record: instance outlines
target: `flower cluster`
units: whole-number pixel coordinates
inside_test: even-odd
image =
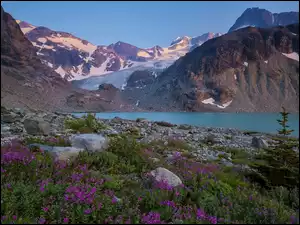
[[[96,188],[89,185],[82,185],[80,186],[71,186],[67,188],[65,196],[65,200],[74,203],[79,203],[92,204],[94,201],[95,194],[96,192]]]
[[[164,223],[160,220],[160,214],[156,212],[150,212],[146,214],[143,214],[142,219],[142,223],[147,224],[160,224]]]
[[[2,165],[6,165],[18,163],[19,164],[28,165],[31,161],[35,159],[35,157],[33,153],[26,147],[17,142],[12,142],[11,145],[7,145],[3,147],[1,147],[1,163]]]

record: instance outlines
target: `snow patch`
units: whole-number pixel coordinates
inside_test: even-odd
[[[251,27],[255,27],[255,25],[243,25],[239,27],[233,30],[233,31],[236,30],[244,28],[250,26]]]
[[[102,63],[100,67],[97,67],[99,68],[92,66],[90,69],[90,73],[88,74],[93,75],[100,75],[111,72],[106,70],[106,69],[109,63],[110,59],[108,57],[105,62]]]
[[[88,45],[83,44],[81,40],[79,39],[74,38],[70,37],[66,37],[58,36],[58,35],[55,37],[48,37],[48,40],[53,42],[55,43],[59,43],[60,45],[58,46],[62,47],[75,48],[82,51],[87,52],[91,54],[97,49],[97,46],[94,45],[90,43],[86,44]]]
[[[297,52],[292,52],[294,53],[287,53],[289,54],[283,53],[282,52],[283,55],[294,60],[299,61],[299,56]]]
[[[64,77],[66,73],[65,72],[64,70],[60,65],[55,71],[63,77]]]
[[[138,106],[140,101],[138,99],[135,105]]]
[[[47,41],[47,39],[45,38],[38,38],[37,40],[42,43],[46,43]]]
[[[222,108],[223,109],[229,106],[232,102],[232,100],[231,100],[228,102],[221,105],[215,103],[215,100],[213,98],[210,98],[203,100],[202,103],[207,104],[214,105],[218,107],[218,108]]]
[[[49,62],[47,62],[47,65],[52,68],[53,68],[53,64]]]
[[[125,90],[126,85],[127,87],[127,82],[126,82],[122,84],[121,89],[121,90]]]
[[[244,62],[244,64],[247,68],[248,66],[248,62]]]
[[[234,75],[234,79],[237,80],[237,77],[235,73]]]
[[[141,57],[150,58],[151,56],[148,52],[141,50],[139,52],[138,50],[137,56]]]
[[[265,62],[267,65],[268,61],[269,60],[267,60],[263,62]]]
[[[291,31],[291,34],[296,36],[297,34],[296,33],[292,33]]]
[[[35,54],[40,55],[45,55],[42,53],[38,52]]]

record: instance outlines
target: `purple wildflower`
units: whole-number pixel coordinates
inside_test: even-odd
[[[39,224],[45,224],[46,220],[45,218],[40,218],[39,220]]]
[[[15,222],[17,220],[17,216],[15,215],[13,215],[12,218]]]
[[[85,210],[84,211],[85,214],[89,214],[93,211],[91,209],[87,209]]]
[[[160,219],[160,214],[155,212],[149,212],[149,213],[145,215],[145,213],[142,217],[142,223],[147,224],[160,224],[163,222]]]
[[[63,221],[64,223],[68,223],[69,222],[69,218],[64,218]]]
[[[205,212],[201,209],[197,209],[197,214],[196,212],[197,218],[198,220],[202,220],[206,218],[206,216]]]

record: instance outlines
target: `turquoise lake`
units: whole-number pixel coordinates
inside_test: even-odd
[[[281,118],[279,113],[199,113],[177,112],[111,112],[109,113],[97,113],[96,116],[98,118],[107,119],[111,119],[115,117],[119,117],[123,119],[127,119],[134,120],[138,118],[144,118],[151,121],[166,121],[175,124],[186,124],[198,126],[213,127],[238,128],[236,129],[245,130],[262,132],[273,133],[277,133],[277,129],[280,129],[280,127],[276,120]],[[292,136],[299,136],[299,114],[290,114],[288,124],[293,131]],[[86,113],[74,113],[73,115],[77,116],[81,116]]]

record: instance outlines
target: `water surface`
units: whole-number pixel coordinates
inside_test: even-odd
[[[134,120],[138,118],[144,118],[151,121],[164,121],[169,122],[175,124],[186,124],[198,126],[213,127],[236,128],[241,130],[245,130],[262,132],[273,133],[277,133],[277,129],[280,129],[280,126],[276,120],[281,118],[279,113],[206,113],[184,112],[111,112],[109,113],[97,113],[96,116],[98,118],[107,119],[111,119],[115,117],[119,117],[123,119],[127,119]],[[299,114],[290,114],[288,124],[293,131],[292,136],[299,136]],[[85,113],[74,113],[75,116],[81,116]]]

